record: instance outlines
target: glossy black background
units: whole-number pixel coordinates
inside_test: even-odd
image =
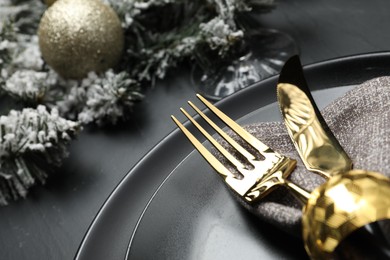
[[[0,208],[0,237],[1,259],[73,259],[89,226],[106,199],[126,174],[149,150],[174,129],[169,117],[187,100],[193,98],[194,92],[189,85],[189,70],[183,67],[178,74],[176,70],[165,80],[158,83],[154,89],[149,90],[144,101],[135,108],[133,116],[129,123],[100,130],[86,129],[71,146],[71,155],[57,174],[49,179],[46,186],[33,189],[26,200],[13,203],[9,206]],[[390,17],[388,13],[390,2],[385,0],[366,1],[362,0],[321,0],[317,1],[301,0],[279,0],[277,8],[271,13],[259,16],[259,21],[265,28],[274,28],[290,34],[298,44],[303,65],[342,56],[388,50],[390,46]],[[129,239],[125,237],[122,244],[116,244],[115,253],[101,256],[113,259],[123,259]],[[330,76],[337,82],[337,73]],[[132,232],[128,229],[127,234]]]

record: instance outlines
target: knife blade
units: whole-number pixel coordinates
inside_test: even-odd
[[[352,162],[326,123],[314,101],[307,84],[300,61],[298,56],[294,56],[287,61],[282,69],[277,86],[277,93],[278,101],[284,122],[287,128],[289,134],[303,162],[308,170],[319,173],[327,178],[352,169]]]

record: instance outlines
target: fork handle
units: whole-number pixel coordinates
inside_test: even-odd
[[[310,193],[305,190],[292,182],[291,182],[286,179],[282,179],[284,180],[281,180],[285,187],[287,187],[290,192],[304,205],[306,204],[310,196]]]

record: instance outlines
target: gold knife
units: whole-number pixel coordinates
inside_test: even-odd
[[[280,75],[277,90],[278,101],[283,118],[289,134],[301,158],[307,169],[311,171],[317,172],[328,178],[339,173],[352,169],[352,161],[341,146],[329,128],[318,109],[308,88],[298,56],[293,56],[285,65]]]
[[[306,249],[313,259],[338,256],[351,257],[358,255],[360,259],[362,251],[368,257],[390,259],[390,247],[377,225],[372,223],[390,218],[390,207],[381,200],[390,197],[389,179],[380,174],[361,170],[352,170],[352,162],[329,128],[316,105],[306,82],[300,61],[298,56],[294,56],[287,61],[280,74],[277,89],[278,100],[283,119],[291,139],[307,169],[330,179],[312,192],[309,200],[304,207],[302,220],[304,241]],[[382,192],[372,192],[378,189]]]

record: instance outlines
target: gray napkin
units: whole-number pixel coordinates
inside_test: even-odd
[[[321,111],[324,118],[340,143],[352,160],[355,169],[363,169],[379,172],[390,177],[390,77],[379,77],[363,83],[333,102]],[[301,236],[301,219],[302,205],[282,186],[254,205],[249,205],[237,196],[238,200],[250,211],[262,219],[275,225],[290,233]],[[289,137],[284,124],[280,122],[272,122],[270,123],[261,123],[245,126],[248,131],[274,150],[298,161],[297,167],[288,179],[309,191],[311,191],[326,180],[321,177],[307,170],[301,161]],[[220,158],[227,165],[226,159]],[[246,144],[239,142],[244,146],[248,148]]]

